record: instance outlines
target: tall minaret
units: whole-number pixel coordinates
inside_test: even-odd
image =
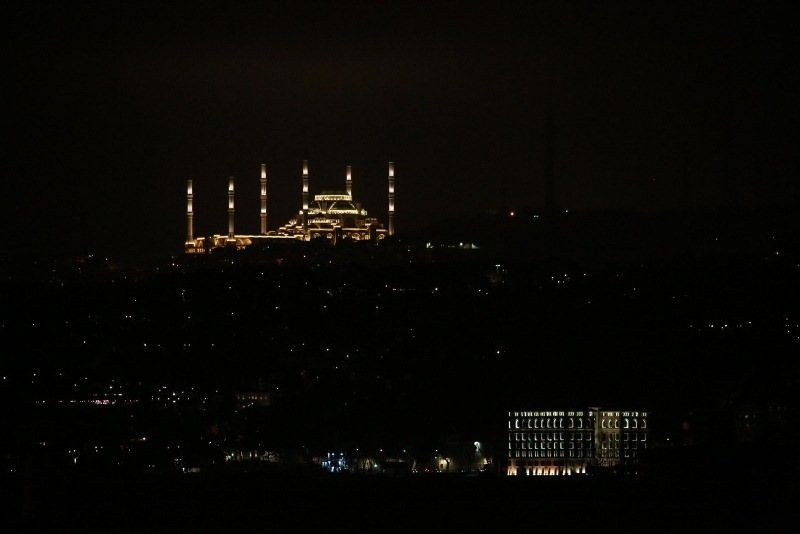
[[[266,164],[261,164],[260,187],[260,200],[261,204],[260,209],[260,235],[266,235],[268,226],[267,199],[267,175]]]
[[[346,169],[346,193],[352,197],[352,166],[347,164]]]
[[[394,235],[396,231],[395,199],[395,189],[394,162],[389,162],[388,179],[388,194],[389,214],[388,212],[389,220],[389,227],[388,231],[390,236]]]
[[[187,182],[187,206],[186,210],[187,220],[187,236],[186,243],[188,244],[194,242],[193,227],[193,188],[192,181],[190,178]]]
[[[230,175],[228,186],[228,237],[232,239],[234,236],[234,216],[235,212],[234,201],[234,177]]]
[[[303,230],[307,232],[308,228],[309,190],[309,181],[308,164],[307,160],[303,160],[302,167],[302,193],[303,215]]]

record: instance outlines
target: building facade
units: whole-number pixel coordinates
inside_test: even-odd
[[[561,411],[532,411],[508,412],[508,475],[570,475],[585,474],[594,467],[615,467],[621,465],[631,465],[638,462],[641,454],[647,447],[648,423],[648,413],[643,411],[621,411],[596,408],[589,408],[585,410]]]

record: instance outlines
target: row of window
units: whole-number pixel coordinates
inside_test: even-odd
[[[551,441],[564,440],[565,433],[563,432],[532,433],[520,432],[513,432],[509,434],[509,441],[512,434],[514,437],[513,441]],[[593,432],[576,432],[578,433],[568,432],[567,437],[568,440],[584,440],[589,441],[593,439]]]
[[[574,458],[589,458],[592,456],[588,452],[584,455],[584,451],[571,451],[567,454],[563,451],[514,451],[512,457],[512,453],[509,453],[509,457],[518,458],[565,458],[569,457]]]
[[[509,441],[519,442],[556,441],[565,441],[565,432],[530,433],[524,432],[511,432],[509,435]],[[638,432],[602,432],[596,433],[601,441],[645,441],[648,433],[640,431]],[[594,432],[568,432],[566,435],[566,441],[594,441]]]
[[[508,414],[509,418],[514,417],[548,417],[569,416],[579,416],[581,417],[585,415],[585,411],[534,411],[532,412],[509,412]],[[588,415],[594,415],[589,413]]]
[[[599,458],[605,460],[609,459],[614,460],[621,458],[638,458],[639,456],[637,450],[626,450],[622,451],[619,449],[614,449],[612,450],[604,450],[598,451],[597,456]]]
[[[639,444],[641,444],[641,448],[643,449],[647,447],[647,441],[642,441],[640,442],[623,442],[622,446],[618,443],[615,442],[603,443],[600,444],[600,450],[603,451],[617,450],[621,449],[626,450],[632,450],[640,448]]]
[[[565,449],[565,442],[544,442],[540,443],[536,442],[530,443],[526,442],[522,442],[519,447],[512,447],[516,449],[527,450],[554,450],[558,449],[563,450]],[[584,450],[584,442],[582,441],[577,442],[577,448],[575,442],[568,442],[568,449],[575,449]],[[592,449],[592,443],[590,442],[586,444],[586,449]],[[511,443],[509,441],[509,449],[512,449]]]
[[[578,417],[568,417],[565,424],[565,418],[561,417],[541,418],[514,419],[513,425],[509,419],[509,429],[557,429],[561,428],[574,429],[593,428],[593,423],[591,419]]]
[[[566,418],[560,417],[554,418],[529,418],[525,419],[515,418],[513,422],[509,420],[508,425],[509,429],[574,429],[593,428],[593,423],[590,418],[570,417]],[[619,428],[628,429],[647,429],[647,418],[625,417],[623,418],[602,418],[600,424],[601,429],[615,429]]]
[[[611,419],[601,418],[601,429],[615,429],[619,428],[628,429],[647,429],[647,422],[646,418],[626,418],[628,417],[620,419]]]
[[[586,459],[595,457],[593,451],[553,451],[525,450],[523,451],[509,451],[509,458],[567,458]],[[635,449],[626,450],[614,449],[599,450],[597,456],[604,459],[631,458],[638,458],[638,451]]]
[[[622,441],[640,441],[644,442],[647,438],[647,434],[643,432],[627,432],[625,433],[601,433],[599,434],[601,442],[607,441],[612,442],[614,441],[619,442],[620,440],[620,436],[622,436]]]
[[[589,451],[569,451],[565,452],[555,451],[514,451],[513,455],[509,452],[509,458],[559,458],[586,459],[593,458],[594,454]]]

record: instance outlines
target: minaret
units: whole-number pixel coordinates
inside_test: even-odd
[[[346,169],[346,193],[352,197],[352,166],[347,164]]]
[[[303,215],[303,229],[307,234],[308,228],[308,215],[309,203],[308,199],[309,193],[309,181],[308,164],[307,160],[303,160],[302,167],[302,193]]]
[[[388,200],[389,208],[388,212],[389,220],[389,226],[388,231],[390,236],[394,235],[396,231],[395,199],[395,189],[394,162],[389,162],[388,179]]]
[[[261,164],[260,189],[260,200],[261,204],[260,209],[260,235],[266,235],[268,226],[267,199],[267,175],[266,164]]]
[[[228,186],[228,235],[229,239],[234,238],[234,216],[235,212],[234,201],[234,177],[230,175]]]
[[[187,182],[187,206],[186,210],[187,220],[187,235],[186,244],[193,243],[194,239],[193,230],[193,188],[192,181],[190,178]]]

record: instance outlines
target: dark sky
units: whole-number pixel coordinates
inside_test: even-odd
[[[184,190],[186,178],[194,178],[197,233],[225,232],[227,175],[237,176],[237,231],[257,231],[259,163],[269,164],[271,228],[283,223],[300,203],[299,161],[310,159],[313,191],[342,187],[345,163],[354,165],[355,191],[370,211],[385,219],[386,160],[396,160],[400,230],[422,227],[442,218],[503,205],[544,205],[544,123],[549,110],[554,120],[558,203],[571,208],[656,210],[690,206],[761,206],[796,198],[798,187],[798,20],[789,4],[607,3],[581,5],[488,3],[483,7],[453,3],[267,5],[180,8],[106,4],[71,6],[64,3],[4,8],[4,105],[8,140],[2,164],[5,182],[13,187],[2,212],[6,237],[20,251],[74,253],[90,250],[124,256],[178,252],[184,238]]]

